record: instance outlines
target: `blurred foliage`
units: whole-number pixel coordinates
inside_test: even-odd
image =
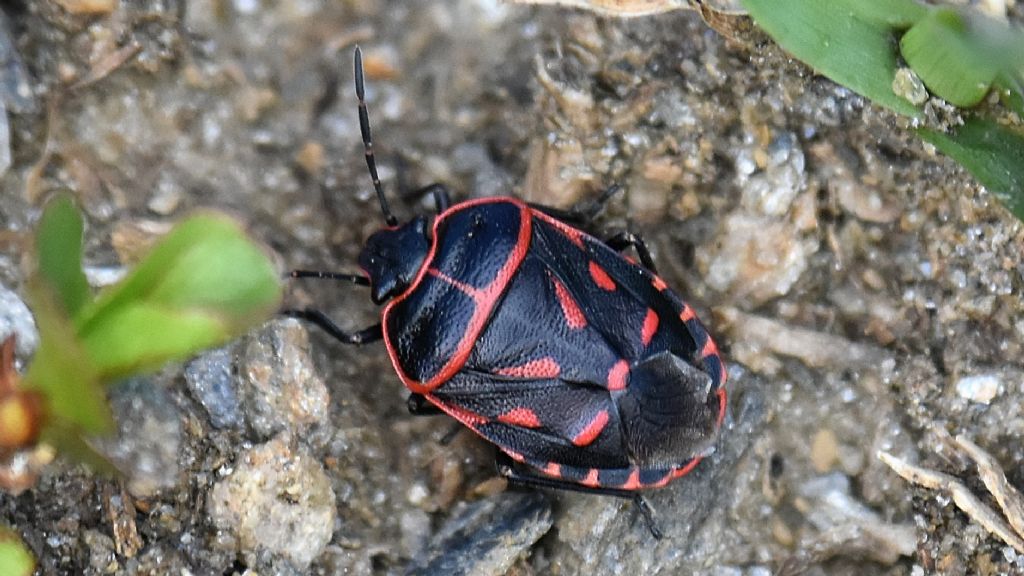
[[[0,527],[0,573],[4,576],[30,576],[35,571],[35,560],[18,535],[7,528]]]
[[[956,106],[969,107],[979,104],[994,87],[1002,103],[1019,116],[1024,116],[1024,33],[1002,22],[968,9],[926,5],[907,0],[741,0],[751,16],[783,48],[825,76],[894,111],[908,116],[921,117],[921,109],[893,91],[900,57],[933,94]],[[1021,177],[1021,130],[986,120],[968,119],[966,125],[947,134],[931,130],[918,130],[923,137],[971,171],[975,177],[1001,199],[1018,218],[1024,219],[1024,181]]]
[[[918,131],[922,138],[966,167],[985,187],[1002,201],[1019,219],[1024,221],[1024,135],[988,120],[980,119],[971,119],[951,133],[947,134],[936,130],[922,129]]]
[[[28,296],[40,334],[40,347],[15,393],[41,399],[43,409],[28,413],[43,440],[102,469],[105,459],[92,451],[83,436],[113,431],[113,421],[106,398],[106,387],[131,374],[156,370],[169,361],[187,358],[200,350],[222,344],[265,320],[277,310],[280,298],[280,281],[268,258],[229,217],[213,214],[199,214],[179,224],[121,281],[92,297],[81,267],[83,222],[71,198],[61,195],[46,205],[36,233],[37,268],[28,282]],[[14,421],[0,422],[0,437]]]

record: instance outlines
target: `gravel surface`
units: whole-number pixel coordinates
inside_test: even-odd
[[[18,333],[19,361],[27,362],[38,338],[24,304],[24,242],[49,192],[71,189],[87,213],[85,266],[97,285],[114,279],[168,226],[198,208],[233,213],[274,252],[280,267],[353,271],[361,240],[382,224],[363,161],[351,77],[351,48],[359,42],[366,54],[367,92],[382,178],[391,196],[436,181],[451,186],[457,200],[506,193],[564,208],[591,198],[612,182],[624,187],[599,220],[601,229],[643,231],[664,277],[688,299],[716,337],[729,363],[730,410],[714,453],[690,475],[649,496],[667,537],[654,542],[630,502],[575,494],[506,492],[494,473],[492,448],[439,417],[412,418],[383,346],[345,347],[293,320],[274,320],[232,345],[119,386],[110,393],[119,433],[101,444],[125,473],[121,480],[104,479],[58,459],[28,492],[0,496],[0,521],[16,528],[39,559],[41,574],[685,574],[716,575],[1024,574],[1024,556],[990,535],[940,493],[906,483],[875,457],[879,449],[959,477],[987,499],[970,466],[950,452],[945,439],[963,433],[1000,462],[1011,484],[1024,485],[1024,299],[1024,228],[960,168],[915,138],[907,122],[811,72],[762,39],[726,40],[689,11],[621,21],[554,7],[513,6],[493,0],[395,1],[253,0],[61,0],[5,3],[0,21],[0,92],[9,129],[10,166],[0,182],[0,334]],[[361,288],[306,280],[289,283],[287,306],[319,305],[347,329],[370,325],[379,313]],[[939,102],[929,102],[929,121],[941,126],[956,115]],[[430,210],[429,202],[392,200],[401,217]],[[1024,22],[1020,5],[1011,6],[1011,20]]]

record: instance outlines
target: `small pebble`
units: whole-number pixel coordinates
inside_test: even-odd
[[[218,429],[233,428],[239,425],[241,420],[238,397],[233,373],[232,352],[227,348],[221,348],[206,353],[189,362],[185,367],[185,380],[192,395],[206,411],[213,427]]]
[[[250,427],[259,437],[268,438],[282,431],[297,433],[309,440],[307,433],[311,428],[327,423],[330,399],[326,386],[316,369],[309,354],[308,332],[298,321],[290,319],[272,322],[246,339],[243,345],[240,372],[239,396]]]
[[[816,433],[812,441],[811,450],[811,458],[812,464],[816,472],[823,473],[831,470],[834,465],[838,460],[839,444],[835,435],[830,429],[824,428]]]
[[[334,493],[321,464],[302,449],[292,450],[290,439],[284,435],[261,445],[256,446],[241,455],[234,472],[216,484],[209,497],[209,513],[215,525],[234,534],[239,551],[244,555],[258,555],[264,552],[283,557],[299,569],[304,569],[324,550],[332,536],[336,514]]]
[[[915,105],[922,105],[928,98],[928,93],[921,79],[909,68],[904,67],[897,70],[892,83],[892,89],[895,94]]]
[[[959,379],[956,384],[956,389],[959,396],[970,401],[988,405],[1000,392],[1002,387],[1001,382],[998,376],[994,374],[982,374],[980,375],[967,376]]]

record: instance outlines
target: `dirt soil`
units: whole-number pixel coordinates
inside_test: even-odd
[[[232,345],[119,386],[111,393],[120,433],[102,444],[125,475],[112,481],[58,460],[31,491],[0,495],[0,522],[14,526],[38,558],[40,574],[689,574],[715,575],[1024,574],[1024,557],[970,519],[942,492],[908,485],[876,457],[881,450],[961,478],[982,501],[994,506],[970,462],[952,452],[950,438],[963,433],[994,456],[1015,486],[1024,486],[1024,299],[1024,228],[966,173],[914,136],[909,122],[820,77],[757,35],[727,40],[690,11],[621,21],[565,9],[515,6],[494,0],[394,1],[350,0],[123,0],[110,12],[99,1],[5,2],[7,58],[0,73],[9,121],[11,164],[0,182],[0,331],[19,333],[21,362],[29,361],[36,332],[24,309],[23,244],[49,192],[70,189],[87,217],[85,264],[96,286],[115,280],[168,225],[199,209],[233,213],[273,253],[282,273],[295,267],[354,272],[361,242],[383,223],[364,166],[351,77],[353,44],[365,49],[369,105],[383,182],[400,217],[431,211],[430,203],[399,195],[431,182],[445,182],[458,200],[508,193],[561,208],[592,199],[613,182],[624,186],[596,223],[599,235],[627,228],[645,235],[663,276],[690,302],[715,336],[729,364],[730,410],[716,449],[692,474],[649,496],[666,538],[653,540],[630,502],[577,494],[504,492],[488,445],[439,416],[412,418],[383,346],[347,347],[293,320],[275,320]],[[347,330],[373,324],[379,313],[361,287],[307,280],[288,282],[286,306],[318,305]],[[932,101],[927,122],[942,126],[956,114]],[[98,15],[70,13],[89,5],[100,6]],[[1020,5],[1009,18],[1024,22]]]

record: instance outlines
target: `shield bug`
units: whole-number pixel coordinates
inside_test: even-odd
[[[691,308],[659,277],[648,249],[639,237],[624,232],[602,241],[573,225],[596,212],[562,211],[508,197],[483,198],[452,204],[444,186],[434,184],[421,192],[433,195],[437,212],[431,224],[421,215],[401,225],[390,210],[377,173],[365,99],[361,54],[357,47],[354,58],[359,119],[366,160],[386,226],[369,237],[358,259],[363,274],[294,271],[292,276],[338,279],[369,287],[373,303],[384,306],[380,323],[356,332],[345,332],[318,309],[291,310],[286,314],[312,321],[342,343],[362,344],[382,339],[399,378],[411,392],[408,403],[411,413],[445,413],[497,447],[499,472],[515,484],[626,497],[635,500],[655,537],[661,537],[640,490],[661,487],[691,471],[711,448],[726,410],[726,370],[716,345]],[[639,264],[619,253],[631,246],[637,251]]]

